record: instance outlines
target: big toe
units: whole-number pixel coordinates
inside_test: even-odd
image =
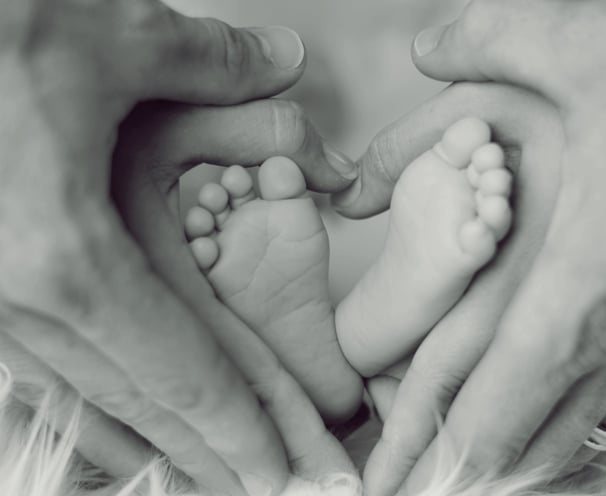
[[[306,183],[303,175],[298,166],[291,160],[285,157],[274,157],[269,159],[260,166],[258,179],[259,181],[259,188],[262,198],[266,200],[281,200],[297,198],[302,196],[306,191]]]
[[[491,132],[489,126],[482,120],[475,118],[465,118],[455,123],[446,130],[441,140],[433,149],[448,163],[459,169],[469,166],[473,153],[481,146],[490,142],[490,138]]]

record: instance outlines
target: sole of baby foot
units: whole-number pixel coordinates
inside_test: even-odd
[[[369,377],[383,370],[411,351],[461,296],[478,270],[494,258],[498,242],[502,240],[510,228],[512,216],[509,200],[512,188],[512,174],[505,168],[503,150],[496,144],[490,142],[490,128],[482,121],[470,117],[456,123],[446,130],[441,141],[407,167],[396,184],[392,199],[388,234],[382,254],[352,291],[337,308],[336,319],[339,341],[349,362],[363,375]]]
[[[307,196],[305,181],[297,165],[287,158],[276,157],[264,163],[259,170],[259,197],[255,192],[251,175],[241,167],[231,167],[224,173],[220,184],[207,184],[200,191],[198,205],[187,214],[185,226],[191,249],[198,266],[206,275],[221,300],[267,343],[287,369],[299,382],[328,422],[342,421],[353,414],[360,404],[362,387],[360,378],[346,361],[337,342],[333,312],[328,293],[328,238],[319,213],[312,199]]]

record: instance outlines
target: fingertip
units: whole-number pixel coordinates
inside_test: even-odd
[[[362,192],[362,183],[361,179],[358,179],[346,189],[331,196],[331,203],[334,209],[346,216],[354,211],[352,208]]]
[[[236,28],[222,21],[212,18],[192,18],[175,13],[168,8],[171,19],[169,36],[163,36],[161,43],[165,46],[155,50],[144,78],[139,78],[146,100],[162,99],[201,104],[226,105],[275,96],[293,86],[302,75],[306,64],[306,51],[300,36],[290,28],[279,26]],[[146,75],[153,72],[153,79]]]
[[[377,375],[367,381],[367,389],[373,401],[375,409],[382,422],[385,422],[392,408],[396,396],[400,381],[390,376],[382,375]]]
[[[373,171],[362,170],[361,177],[358,179],[346,189],[331,196],[331,204],[334,210],[344,217],[352,219],[365,219],[381,213],[387,210],[390,204],[394,186],[394,183],[377,175],[373,175]]]
[[[373,449],[364,469],[363,481],[364,487],[364,494],[379,496],[389,496],[396,493],[403,482],[403,478],[398,476],[397,467],[393,467],[395,460],[387,443],[381,438]]]
[[[413,62],[418,70],[430,78],[445,82],[462,81],[486,81],[487,77],[476,67],[474,58],[475,52],[463,43],[467,40],[459,35],[459,22],[456,21],[448,25],[430,27],[420,32],[414,39],[411,51]]]
[[[443,47],[443,41],[450,29],[450,25],[441,25],[427,28],[417,34],[413,42],[411,52],[413,62],[419,71],[431,78],[447,81],[452,81],[453,79],[448,77],[446,68],[449,65],[441,63]]]
[[[450,25],[443,25],[439,26],[433,26],[425,29],[416,36],[413,43],[413,49],[414,53],[419,59],[429,54],[437,49],[443,37],[449,26]]]
[[[252,33],[259,41],[262,53],[267,60],[276,68],[280,70],[296,70],[302,68],[306,59],[306,52],[304,44],[298,33],[291,29],[284,26],[266,26],[268,27],[248,28],[248,32]]]

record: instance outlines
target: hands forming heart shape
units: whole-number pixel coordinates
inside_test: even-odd
[[[87,458],[118,477],[133,475],[144,464],[149,442],[170,456],[177,466],[208,490],[236,495],[262,487],[273,495],[284,487],[290,470],[312,480],[326,473],[353,471],[351,463],[301,390],[262,341],[222,305],[196,269],[174,215],[174,186],[182,172],[199,163],[255,165],[274,155],[288,156],[299,164],[311,189],[335,193],[334,206],[350,218],[367,216],[387,208],[394,183],[407,164],[462,115],[486,119],[518,170],[515,228],[498,262],[480,275],[463,299],[412,353],[406,376],[381,375],[369,382],[386,417],[385,431],[367,466],[365,481],[369,495],[393,494],[407,478],[411,490],[426,482],[440,436],[448,436],[466,457],[465,470],[472,476],[490,469],[531,468],[548,461],[557,469],[566,466],[604,414],[604,300],[606,293],[604,201],[604,41],[606,10],[601,2],[474,0],[454,24],[419,34],[412,57],[420,70],[441,80],[474,82],[455,85],[379,134],[357,166],[324,143],[295,103],[265,99],[293,85],[305,69],[304,47],[296,34],[282,27],[238,31],[216,20],[183,18],[156,0],[118,1],[28,0],[0,6],[0,90],[3,95],[0,146],[3,251],[0,257],[1,360],[11,368],[17,385],[15,395],[34,407],[52,383],[62,392],[55,408],[66,416],[81,394],[86,399],[85,414],[96,421],[78,447]],[[437,407],[447,420],[437,439],[432,413]],[[125,436],[118,420],[141,434]],[[580,449],[576,459],[587,460],[594,454]]]

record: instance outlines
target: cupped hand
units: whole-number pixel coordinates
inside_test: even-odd
[[[423,342],[393,401],[383,434],[365,473],[369,495],[392,494],[408,476],[408,488],[414,491],[427,483],[436,465],[438,447],[448,440],[458,455],[465,454],[461,475],[473,478],[513,468],[522,470],[544,465],[557,472],[574,457],[588,459],[595,454],[580,446],[606,412],[605,336],[606,262],[604,247],[606,240],[604,185],[606,181],[603,108],[606,68],[603,62],[605,7],[600,1],[472,1],[457,22],[447,27],[426,31],[416,39],[414,58],[422,72],[443,80],[499,81],[530,89],[530,93],[484,86],[457,85],[379,136],[362,161],[362,178],[335,202],[349,216],[364,216],[386,208],[393,183],[410,159],[438,137],[438,132],[460,116],[471,115],[486,119],[494,128],[498,142],[515,145],[521,152],[515,207],[517,212],[514,231],[494,265],[482,274],[466,296]],[[437,440],[433,413],[448,414]],[[385,381],[375,384],[384,393],[392,387]]]
[[[193,262],[172,263],[189,255],[165,217],[149,218],[149,212],[162,212],[165,191],[161,187],[137,219],[127,215],[149,183],[162,185],[202,159],[238,159],[237,148],[249,146],[260,160],[280,152],[298,158],[312,187],[335,192],[351,182],[352,165],[323,145],[294,105],[276,102],[263,109],[267,126],[256,128],[259,112],[245,112],[228,134],[225,120],[196,127],[196,119],[178,129],[160,125],[142,130],[125,125],[121,132],[139,147],[137,155],[121,153],[110,168],[119,125],[139,101],[157,100],[216,105],[234,104],[276,94],[294,83],[304,69],[304,49],[297,35],[283,28],[236,30],[216,20],[183,18],[156,0],[74,2],[70,0],[25,1],[0,6],[0,90],[1,94],[0,149],[2,191],[0,312],[4,342],[0,356],[12,369],[22,399],[35,406],[47,385],[59,384],[58,414],[66,415],[81,394],[88,400],[84,412],[96,419],[102,411],[128,425],[172,458],[177,466],[210,491],[234,495],[279,493],[288,475],[288,457],[314,458],[316,447],[333,443],[300,391],[260,343],[244,336],[249,331],[216,301],[209,287],[182,269]],[[82,439],[97,442],[80,448],[84,454],[117,476],[126,476],[147,457],[146,443],[136,436],[122,437],[119,423],[105,416]],[[301,405],[300,417],[309,425],[313,436],[302,440],[284,418],[284,406]],[[110,179],[122,193],[125,219],[140,226],[132,237],[109,197]],[[175,236],[155,250],[136,234],[155,229]],[[248,349],[222,342],[214,336],[224,333],[248,343]],[[199,290],[197,303],[181,300],[185,286]],[[253,385],[275,417],[274,425],[246,381]],[[336,447],[333,466],[349,467],[346,456]],[[145,161],[148,177],[128,182]],[[172,139],[182,146],[171,155],[161,155]],[[296,133],[283,135],[288,126],[303,125]],[[298,399],[284,402],[289,391]],[[221,140],[220,128],[232,141]],[[268,362],[256,371],[259,360]]]

